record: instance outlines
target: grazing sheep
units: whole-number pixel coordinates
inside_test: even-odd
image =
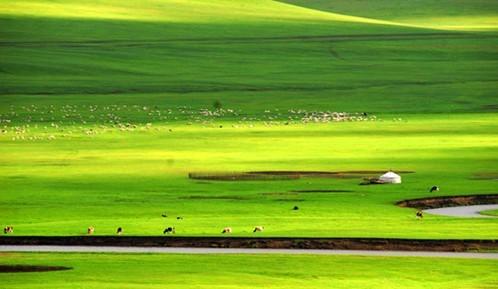
[[[93,234],[95,230],[93,226],[89,226],[91,227],[88,227],[87,232],[88,235],[92,235]]]
[[[8,226],[4,227],[4,234],[14,233],[13,232],[13,226]]]
[[[225,227],[222,232],[223,234],[228,233],[232,233],[232,228],[230,227]]]
[[[122,227],[118,227],[117,230],[116,234],[117,233],[119,235],[120,235],[124,232],[123,231]]]
[[[175,234],[175,228],[173,227],[170,227],[166,228],[163,232],[163,234],[171,234],[169,233]]]
[[[432,186],[430,190],[431,193],[435,191],[437,191],[435,192],[439,191],[439,187],[437,186]]]
[[[422,219],[423,217],[423,211],[420,210],[416,212],[416,216],[418,219]]]
[[[256,226],[253,231],[253,233],[256,232],[260,232],[264,231],[264,227],[262,226]]]

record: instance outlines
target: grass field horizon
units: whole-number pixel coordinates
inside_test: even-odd
[[[88,226],[96,226],[96,234],[113,234],[116,226],[124,226],[126,235],[160,235],[164,226],[176,225],[179,235],[218,235],[224,226],[234,226],[237,235],[249,235],[253,225],[268,225],[266,236],[352,236],[438,238],[495,238],[495,220],[455,220],[443,217],[429,217],[422,223],[415,219],[413,210],[393,206],[397,200],[431,195],[426,190],[435,183],[441,186],[443,195],[497,192],[494,180],[473,179],[475,174],[495,173],[497,133],[496,108],[496,32],[463,32],[410,27],[373,18],[357,18],[271,1],[246,2],[242,1],[178,2],[147,1],[138,6],[129,2],[34,1],[0,5],[2,27],[0,109],[4,128],[2,135],[2,221],[16,226],[19,235],[83,235]],[[238,172],[260,170],[413,170],[400,186],[362,187],[360,179],[305,179],[294,181],[241,182],[197,182],[186,178],[189,172]],[[297,194],[289,191],[303,189],[351,189],[350,194]],[[331,121],[332,112],[346,112],[346,121]],[[201,15],[191,22],[188,12],[195,8]],[[232,9],[232,15],[218,11],[221,6]],[[296,205],[303,207],[298,213],[289,209]],[[175,219],[176,214],[186,217],[181,223]],[[167,211],[170,219],[160,216]],[[492,227],[482,231],[480,225]],[[281,17],[273,16],[282,9]],[[213,108],[215,101],[222,109]]]

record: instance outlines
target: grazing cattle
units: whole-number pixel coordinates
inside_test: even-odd
[[[13,232],[13,226],[8,226],[4,227],[4,234],[14,233]]]
[[[418,219],[422,219],[423,217],[423,212],[420,210],[416,212],[416,216]]]
[[[228,233],[232,233],[232,228],[230,227],[225,227],[222,231],[223,234]]]
[[[119,235],[120,235],[124,232],[123,231],[122,227],[118,227],[117,230],[116,234],[117,233]]]
[[[183,220],[183,217],[181,216],[177,216],[177,220]]]
[[[89,228],[88,226],[87,233],[88,235],[92,235],[93,234],[95,230],[94,227],[90,226]]]
[[[294,210],[299,210],[299,207],[298,206],[294,206],[293,209]]]
[[[171,234],[169,233],[175,234],[175,228],[173,227],[167,227],[163,232],[163,234]]]
[[[262,226],[256,226],[253,231],[254,232],[260,232],[264,231],[264,227]]]
[[[166,218],[167,216],[167,214],[165,213],[161,215],[162,217]]]
[[[430,190],[431,193],[437,191],[435,192],[439,191],[439,187],[437,186],[432,186]]]

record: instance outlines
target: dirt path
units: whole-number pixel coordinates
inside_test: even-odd
[[[494,259],[498,260],[498,253],[472,253],[450,252],[430,252],[420,251],[416,252],[404,251],[389,251],[367,250],[326,250],[304,249],[254,249],[200,248],[155,247],[121,247],[99,246],[26,246],[18,245],[12,246],[4,245],[0,247],[0,252],[53,252],[94,253],[158,253],[191,254],[281,254],[298,255],[302,254],[321,255],[339,255],[362,256],[377,256],[400,257],[424,257],[447,258],[484,259]]]
[[[205,237],[193,236],[0,236],[0,246],[63,246],[118,247],[129,248],[133,247],[178,248],[220,248],[243,249],[274,249],[319,250],[373,250],[382,251],[457,252],[498,251],[498,240],[460,239],[407,239],[385,238],[310,238],[274,237],[263,237],[209,236]]]
[[[498,205],[472,205],[470,206],[464,206],[450,207],[430,209],[424,210],[424,212],[429,214],[455,217],[476,218],[494,218],[493,216],[489,216],[480,214],[481,211],[491,210],[498,209]]]

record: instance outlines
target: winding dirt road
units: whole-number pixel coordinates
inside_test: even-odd
[[[427,209],[423,211],[429,214],[455,217],[474,218],[495,218],[491,216],[480,214],[481,211],[492,210],[498,209],[498,205],[473,205],[469,206],[464,206],[450,207],[431,209]]]
[[[10,245],[1,245],[0,252],[61,252],[84,253],[158,253],[181,254],[279,254],[300,255],[304,254],[311,255],[339,255],[362,256],[402,257],[424,257],[447,258],[484,259],[491,259],[498,260],[498,253],[479,253],[445,252],[405,251],[390,251],[368,250],[327,250],[305,249],[255,249],[211,248],[189,248],[167,247],[121,247],[99,246],[36,246]]]

